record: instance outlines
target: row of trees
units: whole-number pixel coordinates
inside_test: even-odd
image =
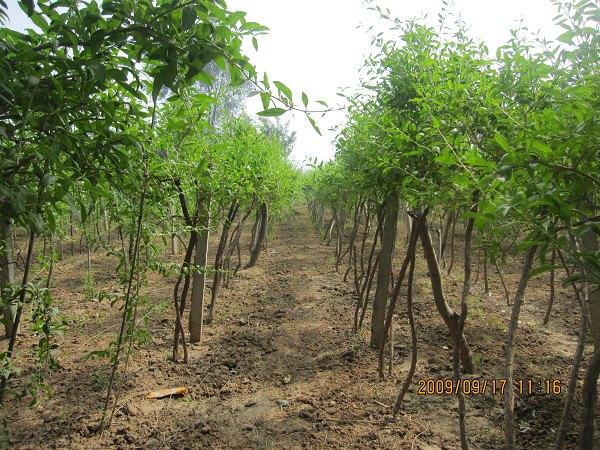
[[[260,82],[255,69],[240,49],[248,39],[258,49],[257,37],[268,29],[246,19],[244,12],[229,11],[223,0],[160,0],[85,2],[39,0],[18,2],[37,28],[20,32],[0,27],[0,287],[8,346],[0,355],[0,401],[4,400],[10,378],[15,374],[14,359],[19,328],[23,331],[25,314],[31,314],[33,332],[41,337],[36,359],[42,370],[59,365],[53,354],[53,335],[63,330],[52,294],[52,268],[65,254],[65,242],[73,253],[77,238],[88,253],[88,275],[91,275],[90,251],[102,251],[117,258],[116,274],[123,290],[110,298],[122,311],[119,334],[105,354],[111,358],[112,368],[104,412],[106,417],[119,399],[114,394],[119,364],[130,355],[138,318],[138,306],[147,274],[153,270],[177,278],[173,289],[174,327],[173,359],[187,361],[187,342],[201,341],[203,324],[213,321],[219,289],[243,266],[240,239],[247,218],[254,218],[247,266],[255,265],[265,244],[270,219],[284,213],[297,192],[298,174],[287,158],[295,137],[280,123],[267,119],[294,108],[307,112],[308,98],[302,94],[303,108],[294,107],[291,90],[278,80],[271,83],[265,73]],[[258,94],[263,100],[262,122],[253,121],[243,113],[246,96]],[[167,247],[172,255],[184,255],[180,264],[170,263],[159,257]],[[214,260],[209,260],[210,234],[218,233]],[[6,20],[6,4],[0,1],[0,21]],[[188,297],[190,301],[188,324],[184,324]],[[210,303],[205,306],[206,286],[210,287]]]
[[[582,319],[561,424],[556,435],[556,449],[563,446],[588,334],[592,336],[594,351],[587,363],[582,392],[581,448],[592,449],[597,382],[600,371],[600,273],[598,188],[600,184],[599,84],[600,80],[600,4],[596,1],[584,1],[555,3],[559,14],[555,21],[565,30],[556,41],[528,37],[526,30],[513,30],[511,39],[490,58],[487,47],[472,40],[461,22],[446,27],[447,14],[440,14],[439,31],[416,21],[391,20],[391,31],[400,35],[398,40],[375,39],[380,52],[368,60],[360,92],[352,97],[346,125],[339,132],[335,160],[317,166],[307,174],[304,188],[314,220],[325,232],[327,239],[336,239],[336,267],[347,261],[346,277],[352,276],[356,294],[354,329],[359,330],[371,303],[371,345],[379,350],[379,373],[384,378],[384,358],[399,294],[404,291],[413,345],[412,364],[393,411],[398,412],[416,369],[416,333],[412,307],[412,286],[417,244],[421,244],[431,284],[435,308],[447,326],[454,346],[454,378],[474,371],[473,359],[464,331],[468,324],[467,302],[471,285],[471,254],[482,252],[487,290],[487,264],[494,264],[504,284],[501,263],[507,256],[523,257],[520,280],[513,298],[506,297],[512,309],[505,339],[505,447],[515,448],[513,376],[516,332],[528,279],[543,271],[554,272],[561,267],[570,275],[564,283],[573,287]],[[444,292],[442,271],[452,269],[454,254],[447,260],[448,243],[460,226],[464,226],[464,269],[461,296],[451,301]],[[405,256],[397,273],[392,270],[399,217],[406,222]],[[458,391],[461,448],[469,448],[465,401]]]

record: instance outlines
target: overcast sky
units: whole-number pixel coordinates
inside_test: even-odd
[[[368,25],[384,30],[385,24],[377,21],[374,15],[368,12],[362,0],[228,0],[228,9],[247,11],[247,20],[256,21],[270,28],[269,34],[260,37],[258,53],[249,44],[246,51],[260,72],[267,71],[271,80],[280,80],[292,89],[299,104],[301,91],[306,92],[311,100],[324,100],[333,106],[344,100],[335,94],[343,87],[357,87],[359,80],[359,70],[365,58],[370,53]],[[484,41],[492,52],[510,38],[509,32],[522,19],[532,33],[538,31],[552,39],[560,34],[551,21],[557,12],[550,0],[455,0],[451,10],[460,15],[470,28],[474,38]],[[334,155],[334,133],[327,130],[333,126],[344,122],[343,112],[332,112],[323,117],[315,116],[322,133],[321,137],[314,131],[302,113],[286,113],[283,117],[297,133],[298,139],[292,154],[293,159],[301,165],[309,158],[329,159]],[[407,1],[403,0],[378,0],[378,4],[391,10],[393,15],[402,19],[426,15],[434,26],[442,5],[442,0]],[[16,4],[16,0],[9,0],[9,27],[22,30],[29,22]],[[257,96],[249,104],[250,114],[262,109]]]

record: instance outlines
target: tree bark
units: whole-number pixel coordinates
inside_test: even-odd
[[[359,324],[362,324],[362,319],[359,323],[359,316],[364,318],[367,302],[367,298],[364,296],[371,281],[378,264],[379,254],[377,257],[375,263],[373,263],[373,258],[377,245],[378,239],[381,229],[381,223],[378,223],[374,237],[373,242],[372,242],[365,274],[360,285],[359,291],[357,294],[357,302],[355,310],[354,323],[354,332],[356,333],[361,328]]]
[[[262,203],[259,210],[260,214],[260,225],[257,234],[256,241],[254,246],[251,250],[251,255],[250,262],[247,264],[246,269],[255,266],[258,261],[261,252],[263,247],[263,243],[266,235],[268,222],[268,206],[266,203]]]
[[[382,345],[385,326],[385,315],[389,295],[390,277],[392,266],[392,261],[396,235],[399,203],[398,194],[393,192],[386,195],[384,206],[386,212],[384,222],[381,244],[381,248],[375,295],[373,305],[373,310],[371,326],[371,334],[370,345],[375,348],[379,349]]]
[[[428,227],[425,220],[420,229],[420,236],[423,249],[429,272],[432,288],[435,305],[440,315],[448,327],[452,337],[458,328],[459,322],[459,314],[454,311],[446,301],[442,285],[440,270]],[[464,334],[461,332],[460,341],[460,357],[464,373],[470,374],[474,371],[472,356]]]
[[[9,342],[5,357],[11,361],[14,353],[19,325],[24,305],[25,297],[27,292],[26,287],[29,281],[29,274],[32,263],[33,250],[35,241],[35,232],[31,230],[29,237],[25,265],[19,294],[18,303],[13,325],[11,330],[11,334],[9,338]],[[1,377],[0,386],[0,405],[3,403],[9,375],[5,375]]]
[[[411,257],[407,283],[407,310],[411,335],[411,363],[407,377],[404,382],[395,404],[394,409],[394,418],[401,408],[404,397],[412,383],[412,380],[416,369],[417,361],[417,336],[413,310],[413,302],[412,295],[415,260],[415,254],[413,251]]]
[[[450,263],[448,267],[447,272],[448,276],[451,272],[454,264],[455,249],[454,248],[455,235],[456,227],[456,223],[458,220],[458,212],[454,212],[454,217],[452,223],[452,231],[450,239]]]
[[[449,231],[454,217],[454,213],[450,211],[447,215],[445,223],[443,229],[442,233],[441,248],[441,253],[440,258],[445,266],[445,260],[444,255],[447,244]]]
[[[592,450],[595,448],[594,443],[594,413],[597,396],[597,385],[600,374],[600,348],[593,353],[590,359],[589,365],[584,378],[584,382],[582,391],[583,403],[582,416],[581,423],[582,423],[580,448],[583,450]]]
[[[3,309],[5,330],[5,334],[8,339],[11,335],[17,310],[17,305],[13,302],[7,299],[5,293],[14,282],[14,266],[12,246],[12,232],[10,223],[2,220],[0,222],[0,297],[4,306]]]
[[[211,301],[208,312],[207,323],[211,323],[213,318],[214,310],[218,293],[218,290],[222,275],[224,256],[225,250],[228,244],[229,232],[238,210],[239,204],[237,200],[234,200],[231,204],[226,218],[224,223],[215,258],[215,272],[213,278],[213,283],[211,293]]]
[[[550,287],[549,299],[547,309],[543,321],[543,325],[545,326],[548,324],[553,306],[555,298],[555,270],[553,267],[551,270],[549,283]],[[556,249],[553,248],[551,258],[551,265],[554,266],[556,261]]]
[[[600,350],[600,287],[596,285],[590,287],[589,297],[589,301],[588,301],[591,326],[590,329],[594,344],[595,351]],[[595,231],[591,229],[588,229],[582,234],[581,238],[582,250],[587,253],[592,253],[597,252],[600,248],[598,237]]]
[[[513,304],[511,317],[507,333],[506,344],[506,357],[504,378],[506,379],[505,398],[505,445],[507,449],[511,449],[515,448],[514,411],[514,388],[513,381],[514,359],[514,345],[515,337],[520,311],[524,298],[525,291],[532,266],[534,257],[538,247],[534,244],[528,251],[526,255],[521,273],[521,276],[515,296]]]
[[[410,264],[414,265],[415,251],[420,227],[428,212],[426,211],[421,213],[417,216],[416,221],[412,219],[412,229],[409,236],[409,243],[405,257],[398,275],[398,279],[397,279],[387,312],[384,330],[384,335],[382,341],[382,345],[385,341],[388,333],[392,328],[393,316],[400,291],[406,272]],[[380,348],[379,361],[378,359],[380,379],[384,379],[383,366],[383,344]]]
[[[202,338],[204,305],[206,278],[206,268],[208,256],[209,235],[211,198],[209,194],[203,199],[199,199],[201,202],[199,214],[199,225],[201,228],[198,232],[198,240],[194,260],[195,270],[192,277],[192,291],[190,307],[189,327],[190,337],[190,343],[200,342]]]
[[[567,394],[560,423],[557,432],[555,443],[555,450],[562,450],[572,407],[577,386],[578,378],[586,342],[588,331],[588,322],[589,318],[587,308],[587,302],[589,293],[586,288],[585,297],[582,301],[578,288],[573,281],[572,286],[581,307],[581,317],[579,337],[572,365],[570,378],[567,390]]]
[[[474,217],[469,217],[465,233],[464,252],[464,271],[463,286],[460,305],[461,309],[457,327],[454,334],[454,350],[453,360],[454,378],[459,387],[461,375],[460,370],[460,353],[461,341],[468,312],[467,301],[470,293],[471,271],[471,245],[474,223]],[[462,450],[466,450],[469,448],[466,424],[466,412],[464,395],[460,387],[457,392],[459,407],[458,413],[459,417],[459,427],[461,446]],[[473,195],[473,203],[470,209],[471,214],[477,212],[477,202],[479,195],[476,191]]]

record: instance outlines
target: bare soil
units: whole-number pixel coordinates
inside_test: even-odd
[[[106,348],[116,335],[120,311],[107,300],[93,302],[84,298],[85,255],[66,256],[56,267],[54,294],[68,323],[65,335],[58,340],[61,369],[46,374],[45,383],[52,388],[51,396],[42,396],[37,406],[29,407],[30,398],[9,398],[0,414],[5,421],[4,445],[10,449],[69,448],[333,448],[458,449],[456,396],[417,395],[418,379],[452,377],[452,342],[443,322],[435,310],[424,260],[418,258],[414,292],[418,335],[419,360],[413,384],[396,421],[389,414],[409,366],[411,343],[402,297],[395,323],[395,366],[393,378],[380,382],[376,368],[376,352],[368,347],[368,316],[358,336],[351,332],[355,298],[350,283],[334,270],[333,250],[320,239],[304,208],[299,207],[293,216],[275,225],[258,267],[241,271],[219,298],[214,323],[206,327],[203,344],[191,346],[188,365],[169,361],[174,323],[171,304],[173,280],[155,274],[149,279],[141,315],[147,315],[146,335],[141,333],[129,361],[112,427],[101,434],[98,426],[106,393],[110,364],[105,358],[83,359],[92,351]],[[518,333],[515,379],[532,379],[536,390],[542,389],[545,380],[559,379],[563,387],[561,396],[539,393],[519,395],[516,402],[518,442],[523,449],[551,448],[561,413],[579,326],[578,308],[571,291],[557,287],[556,305],[548,328],[541,325],[548,296],[548,273],[531,280]],[[491,296],[484,294],[482,274],[474,286],[465,333],[475,356],[477,378],[502,379],[503,347],[510,309],[505,303],[499,279],[492,267],[490,271]],[[503,396],[489,394],[467,397],[469,439],[473,448],[490,449],[503,448]],[[36,343],[24,325],[17,347],[16,365],[24,370],[9,382],[16,393],[25,385],[33,369],[31,351]],[[92,263],[98,289],[114,290],[114,259],[95,253]],[[179,386],[189,386],[189,394],[177,399],[149,400],[144,397],[148,391]],[[458,256],[454,270],[444,281],[449,301],[455,304],[461,287],[461,264]],[[521,261],[514,261],[504,267],[509,288],[515,293]],[[576,398],[571,430],[567,436],[567,448],[576,446],[580,398]],[[396,265],[402,260],[404,239],[402,235],[398,238]],[[460,254],[460,235],[455,248]]]

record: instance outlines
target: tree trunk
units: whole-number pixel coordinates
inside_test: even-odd
[[[31,230],[28,241],[27,253],[22,280],[20,288],[18,302],[13,324],[9,338],[9,342],[5,357],[10,361],[12,361],[21,316],[27,291],[26,287],[29,280],[29,273],[31,268],[34,244],[35,242],[35,232]],[[0,405],[3,403],[10,372],[2,376],[0,383]]]
[[[525,291],[533,262],[534,257],[538,247],[534,245],[528,251],[526,255],[521,273],[521,277],[518,285],[513,304],[511,317],[507,333],[506,344],[506,351],[505,374],[506,383],[505,394],[505,444],[507,449],[515,449],[514,412],[514,387],[513,383],[514,355],[514,342],[520,311],[524,298]]]
[[[437,309],[440,315],[448,327],[452,336],[458,328],[459,322],[459,314],[454,311],[446,301],[442,285],[440,270],[428,227],[425,221],[420,229],[420,236],[424,254],[427,264],[430,276],[434,300]],[[470,374],[474,371],[472,356],[464,334],[461,332],[460,341],[460,357],[464,373]]]
[[[562,450],[571,412],[578,381],[579,374],[588,332],[588,322],[589,318],[587,308],[587,302],[589,293],[586,288],[584,300],[580,298],[579,290],[573,281],[572,286],[581,307],[581,317],[579,337],[572,365],[570,378],[567,390],[567,394],[560,423],[557,432],[555,443],[555,450]],[[568,276],[568,268],[565,266]]]
[[[507,304],[507,306],[511,306],[509,292],[501,270],[498,264],[497,259],[495,259],[494,262],[495,267],[498,274],[500,278],[501,284],[502,284],[505,296],[505,300]]]
[[[371,334],[370,345],[375,348],[379,349],[382,344],[385,326],[385,315],[389,295],[390,277],[392,266],[393,253],[396,235],[399,203],[398,194],[394,192],[387,195],[384,203],[385,215],[381,244],[381,248],[377,279],[376,290],[373,305],[373,312],[371,326]]]
[[[589,365],[585,375],[582,392],[583,402],[582,417],[581,444],[580,448],[583,450],[592,450],[597,447],[594,446],[594,413],[597,396],[597,384],[600,373],[600,348],[593,353],[590,359]]]
[[[14,267],[12,245],[12,232],[10,223],[6,222],[3,219],[0,223],[0,299],[2,299],[4,307],[4,320],[6,337],[9,338],[11,335],[17,309],[17,305],[11,301],[9,303],[5,297],[5,289],[8,289],[14,282]]]
[[[449,212],[446,218],[442,233],[441,250],[440,260],[441,259],[445,268],[445,260],[444,256],[448,238],[449,231],[454,217],[454,212]]]
[[[187,363],[187,346],[183,324],[182,315],[185,308],[185,303],[189,286],[190,273],[189,269],[191,265],[194,251],[197,243],[197,230],[192,230],[186,250],[183,263],[180,269],[179,275],[174,287],[173,298],[176,316],[173,347],[172,361],[178,362],[178,349],[180,337],[182,342],[184,353],[184,363]],[[183,279],[185,279],[181,297],[179,294],[179,288]]]
[[[335,214],[331,219],[325,231],[325,235],[324,236],[323,241],[327,241],[327,242],[326,246],[330,244],[331,238],[335,224]]]
[[[452,231],[450,241],[450,263],[448,267],[447,272],[448,276],[451,273],[454,263],[455,250],[454,249],[455,234],[456,228],[456,223],[458,220],[458,212],[454,212],[454,217],[452,223]]]
[[[259,210],[260,216],[260,225],[257,234],[256,241],[254,246],[251,250],[251,255],[250,262],[247,264],[246,269],[255,266],[258,261],[261,252],[263,247],[263,243],[266,235],[268,222],[268,206],[266,203],[262,203]]]
[[[465,233],[464,250],[464,271],[463,286],[460,305],[461,309],[457,327],[454,334],[454,344],[453,365],[455,382],[460,386],[461,373],[460,372],[460,355],[461,339],[463,333],[468,311],[467,304],[468,297],[470,293],[471,273],[471,245],[474,223],[474,218],[470,217],[467,221],[467,225]],[[459,427],[461,446],[462,450],[466,450],[469,448],[466,424],[466,411],[464,395],[461,389],[457,389],[457,394],[459,406],[458,414],[459,416]],[[479,195],[476,191],[473,195],[473,203],[470,209],[471,213],[477,213],[477,202]]]
[[[543,321],[543,325],[546,326],[549,321],[555,298],[555,269],[552,267],[550,275],[550,282],[549,280],[550,288],[549,299],[547,309]],[[551,258],[551,265],[554,266],[556,261],[556,249],[553,248]]]
[[[190,343],[201,342],[203,327],[203,319],[206,277],[206,268],[208,256],[211,196],[207,195],[204,199],[201,200],[199,220],[198,240],[194,260],[195,270],[192,277],[192,291],[190,307],[189,327],[190,335]]]
[[[412,295],[415,260],[415,253],[413,252],[411,256],[407,285],[407,312],[409,320],[409,324],[411,333],[411,362],[409,371],[396,401],[394,408],[394,418],[401,408],[404,397],[412,383],[417,363],[417,336],[413,310],[413,302]]]
[[[591,327],[590,329],[594,344],[595,351],[600,350],[600,286],[594,285],[590,286],[589,299],[589,308]],[[598,237],[595,231],[591,229],[587,229],[581,237],[582,250],[587,253],[592,253],[596,252],[600,249]]]
[[[410,236],[413,225],[413,219],[408,213],[408,207],[405,203],[403,206],[403,213],[406,237],[405,238],[405,246],[409,245]]]
[[[488,260],[488,256],[487,247],[484,247],[483,262],[483,272],[484,288],[484,292],[487,294],[491,293],[490,292],[489,285],[488,270],[488,266],[487,262]],[[500,273],[501,281],[504,286],[504,282],[501,274]]]
[[[226,218],[224,223],[215,258],[215,272],[213,277],[213,281],[211,293],[211,301],[208,314],[207,323],[211,323],[213,318],[214,310],[218,293],[218,290],[222,275],[225,250],[228,244],[229,236],[229,232],[238,210],[239,204],[237,200],[234,200],[231,204]]]
[[[584,379],[583,389],[582,393],[583,401],[581,441],[581,448],[585,450],[594,449],[594,412],[597,399],[597,384],[600,373],[600,286],[587,282],[588,299],[587,306],[589,311],[590,329],[594,344],[594,353],[591,357]],[[598,252],[599,248],[599,243],[598,236],[593,229],[588,229],[583,233],[581,238],[582,250],[588,253]]]
[[[414,267],[415,250],[418,239],[419,231],[421,225],[426,216],[428,211],[420,213],[417,217],[415,222],[413,217],[412,224],[413,228],[409,236],[409,242],[406,254],[398,275],[398,279],[397,279],[387,312],[382,343],[384,343],[387,337],[388,330],[391,330],[393,322],[393,316],[400,291],[406,272],[410,264]],[[383,344],[380,348],[379,359],[378,361],[380,378],[384,379],[383,366]]]
[[[366,311],[368,296],[367,289],[371,282],[378,264],[379,254],[373,263],[373,258],[377,245],[378,240],[381,230],[381,223],[379,220],[376,230],[369,255],[366,271],[359,290],[357,294],[357,302],[355,310],[354,325],[354,332],[356,333],[361,328],[362,320]],[[359,316],[361,319],[359,322]]]
[[[173,204],[170,204],[170,212],[171,216],[172,216],[170,220],[171,230],[170,236],[171,244],[171,255],[175,256],[176,255],[178,254],[178,240],[176,232],[175,221],[174,217],[173,219],[174,213],[174,208]]]

